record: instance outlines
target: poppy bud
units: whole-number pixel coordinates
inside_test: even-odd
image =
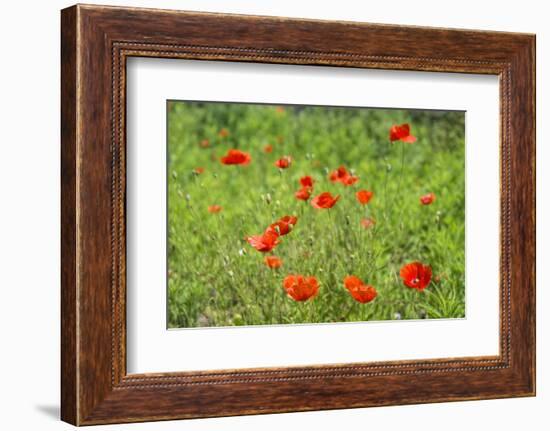
[[[347,216],[346,214],[345,218],[347,226],[348,225],[352,224],[351,223],[351,220],[348,214]]]
[[[233,323],[238,326],[238,325],[242,325],[244,322],[242,315],[238,313],[236,313],[233,317]]]
[[[234,276],[234,274],[232,270],[229,270],[228,273],[229,276],[233,278]]]
[[[269,193],[268,192],[265,196],[265,200],[267,204],[271,204],[272,200],[271,194]]]
[[[392,168],[392,165],[391,164],[387,164],[386,168],[387,172],[391,172]]]
[[[427,315],[426,311],[422,309],[421,311],[420,309],[419,315],[420,319],[426,319]]]
[[[178,176],[176,171],[173,171],[172,174],[173,179],[176,180]]]
[[[436,224],[439,226],[441,222],[441,215],[442,215],[441,211],[438,210],[436,213],[435,220]]]
[[[397,312],[395,313],[394,314],[394,320],[401,320],[402,318],[401,313]]]
[[[217,179],[218,178],[218,174],[217,173],[213,173],[213,177]]]
[[[185,200],[188,202],[189,202],[191,198],[190,194],[186,194],[185,196]]]
[[[327,175],[328,175],[330,171],[328,167],[325,166],[323,169],[323,170],[326,176]]]
[[[200,327],[205,327],[210,326],[210,322],[207,316],[206,316],[202,314],[197,318],[197,325]]]

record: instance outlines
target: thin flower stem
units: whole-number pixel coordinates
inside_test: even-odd
[[[401,156],[400,171],[398,179],[397,189],[392,198],[390,202],[390,206],[389,211],[386,204],[385,213],[385,219],[388,220],[388,213],[392,213],[394,206],[396,200],[400,194],[401,188],[404,169],[405,153],[404,149],[404,145],[405,144],[401,143]],[[384,189],[385,199],[386,203],[388,199],[387,188],[387,180],[390,174],[387,174],[385,180]]]
[[[389,175],[389,171],[387,166],[386,166],[384,178],[384,183],[383,187],[384,193],[384,220],[386,220],[387,222],[388,216],[388,198],[387,187]]]
[[[264,283],[264,288],[271,288],[272,292],[271,293],[271,299],[269,309],[269,315],[267,320],[266,318],[266,322],[273,324],[273,315],[275,299],[275,290],[272,285],[271,281],[273,278],[273,270],[269,269],[270,272],[268,277],[269,279],[269,283]]]
[[[397,188],[396,192],[393,197],[392,200],[391,209],[393,210],[394,205],[396,200],[400,195],[401,188],[404,169],[404,163],[405,159],[404,157],[405,153],[404,149],[404,145],[405,144],[401,143],[401,154],[400,171],[398,179]]]
[[[328,228],[331,232],[332,242],[333,240],[333,246],[336,246],[337,239],[334,233],[334,226],[332,218],[332,210],[330,207],[327,211],[329,220],[329,224]]]
[[[349,316],[353,310],[355,305],[355,304],[352,303],[350,307],[344,315],[342,320],[345,321],[347,321]]]
[[[398,182],[398,186],[396,196],[400,196],[401,192],[402,180],[404,171],[405,163],[405,145],[403,142],[401,145],[401,167],[400,174]],[[399,215],[398,219],[400,222],[400,229],[401,231],[403,227],[403,223],[401,221],[403,207],[401,204],[399,211]]]
[[[301,323],[307,323],[307,301],[300,303],[297,304],[300,310],[300,313]]]
[[[404,168],[405,154],[405,144],[401,144],[401,169],[398,186],[398,191],[399,191],[401,186],[403,175]]]

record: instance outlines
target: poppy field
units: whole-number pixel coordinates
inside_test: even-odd
[[[168,281],[168,328],[449,318],[465,318],[465,141],[463,112],[388,109],[169,101],[167,105]]]

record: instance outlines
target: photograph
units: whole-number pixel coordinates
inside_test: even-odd
[[[168,100],[167,105],[167,328],[219,327],[465,318],[465,112],[391,108],[293,105]]]

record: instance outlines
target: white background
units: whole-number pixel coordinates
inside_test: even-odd
[[[190,61],[186,60],[139,58],[128,61],[128,126],[127,160],[128,178],[127,218],[128,322],[128,372],[132,373],[360,362],[470,356],[493,356],[498,354],[499,309],[499,225],[495,222],[499,216],[499,81],[497,76],[463,74],[367,70],[344,68]],[[374,322],[321,325],[279,325],[248,327],[166,330],[166,144],[166,99],[246,102],[413,108],[424,109],[436,108],[466,111],[466,319]],[[366,337],[369,343],[356,343]]]
[[[71,427],[58,421],[59,377],[59,20],[59,9],[71,3],[63,1],[4,2],[0,19],[2,47],[2,66],[0,70],[1,141],[0,166],[1,201],[0,222],[0,316],[2,341],[0,395],[1,406],[0,427],[10,430],[63,430]],[[538,397],[531,398],[288,414],[100,427],[95,429],[176,430],[248,430],[305,429],[330,430],[342,428],[351,429],[463,430],[468,429],[545,430],[550,422],[549,319],[550,297],[544,288],[548,286],[550,273],[543,265],[549,260],[550,232],[543,220],[550,218],[550,170],[542,168],[550,165],[550,150],[543,143],[549,140],[550,127],[543,120],[550,117],[549,76],[550,29],[544,3],[536,0],[483,2],[470,0],[455,2],[395,0],[391,2],[360,2],[356,0],[341,0],[337,2],[313,2],[290,0],[241,1],[233,0],[160,1],[142,0],[110,2],[106,0],[102,3],[180,9],[366,21],[385,23],[532,32],[537,32],[538,201],[538,291],[537,295],[538,355]]]

